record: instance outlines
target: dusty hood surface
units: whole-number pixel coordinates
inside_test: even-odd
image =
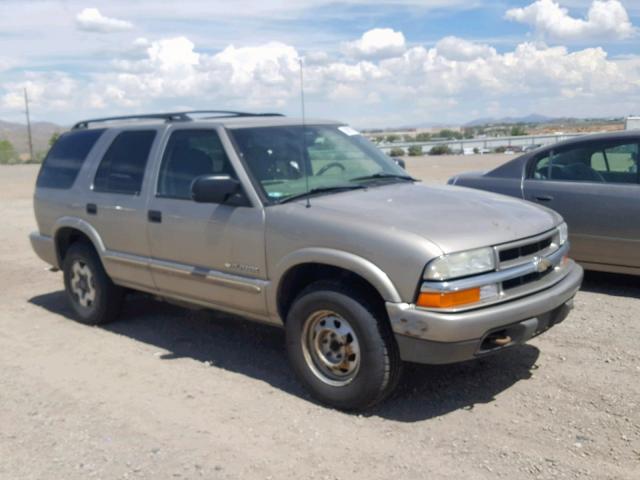
[[[412,233],[424,237],[447,253],[465,250],[472,248],[495,245],[539,234],[553,228],[561,221],[561,217],[552,211],[521,200],[501,195],[461,187],[439,186],[428,186],[418,183],[398,183],[389,185],[372,187],[366,190],[358,190],[329,195],[324,195],[311,198],[312,209],[330,210],[336,215],[353,217],[353,222],[372,222],[380,226],[381,231],[387,230],[396,234],[403,232]]]

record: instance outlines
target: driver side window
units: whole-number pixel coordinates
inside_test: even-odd
[[[215,130],[177,130],[171,134],[163,156],[158,182],[157,196],[170,198],[192,200],[191,186],[194,179],[204,175],[228,175],[237,178],[218,135]]]

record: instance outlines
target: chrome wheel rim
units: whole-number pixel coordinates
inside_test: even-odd
[[[76,303],[81,307],[88,309],[94,306],[96,295],[96,288],[93,274],[88,264],[80,260],[75,260],[71,267],[71,271],[70,288],[72,296]]]
[[[353,381],[359,371],[361,354],[358,340],[354,330],[347,320],[335,312],[328,310],[313,312],[305,321],[302,338],[302,347],[306,363],[315,376],[323,382],[332,386],[343,386]]]

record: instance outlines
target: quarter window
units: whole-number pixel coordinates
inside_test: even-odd
[[[119,134],[115,139],[105,154],[95,175],[93,191],[135,195],[140,193],[146,165],[152,145],[156,135],[156,131],[126,131]]]
[[[44,188],[69,189],[73,184],[81,167],[86,159],[90,151],[105,130],[103,129],[94,129],[90,130],[75,130],[62,135],[52,147],[46,157],[41,168],[37,181],[37,187]]]
[[[179,130],[172,133],[163,156],[158,182],[158,196],[180,199],[191,199],[191,184],[195,178],[205,175],[228,175],[235,179],[236,176],[217,133],[212,130]]]

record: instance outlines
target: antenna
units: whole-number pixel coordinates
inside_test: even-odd
[[[301,150],[301,162],[303,166],[303,172],[305,176],[305,190],[307,194],[306,197],[306,209],[311,207],[309,195],[309,174],[306,161],[305,160],[306,136],[306,122],[305,101],[304,90],[303,57],[299,57],[300,83],[300,95],[301,103],[302,125]]]

